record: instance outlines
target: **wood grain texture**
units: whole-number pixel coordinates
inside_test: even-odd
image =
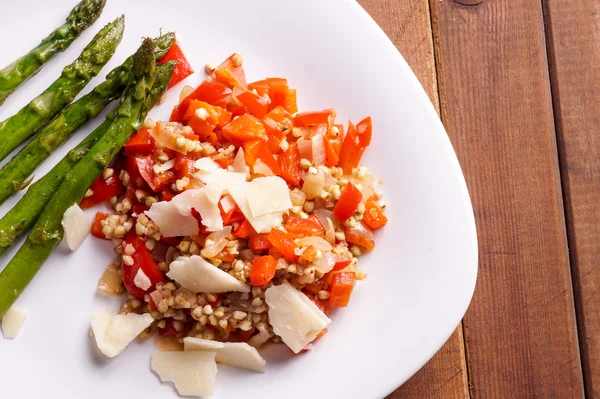
[[[590,398],[600,398],[600,268],[598,268],[600,256],[600,107],[598,103],[600,99],[600,2],[596,0],[544,0],[546,19],[550,66],[564,193],[575,294],[586,395]]]
[[[360,4],[365,8],[378,23],[398,48],[421,82],[439,113],[439,102],[431,26],[428,0],[359,0]],[[462,323],[438,353],[414,376],[388,398],[393,399],[426,398],[468,398],[468,386],[462,329]]]
[[[493,0],[474,6],[465,6],[449,0],[430,0],[431,6],[442,114],[465,174],[475,211],[480,247],[479,277],[474,298],[464,320],[471,396],[482,398],[576,398],[584,395],[573,299],[548,69],[541,2],[532,0]]]

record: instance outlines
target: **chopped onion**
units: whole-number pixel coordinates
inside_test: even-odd
[[[332,221],[331,218],[327,217],[326,220],[327,223],[325,227],[325,238],[331,245],[335,244],[335,229]]]
[[[303,177],[304,182],[302,190],[305,193],[308,200],[320,197],[322,191],[324,187],[324,171],[320,170],[316,174],[308,173]]]
[[[315,270],[323,274],[327,273],[333,269],[335,265],[335,261],[331,252],[327,251],[328,252],[324,252],[322,257],[313,263],[314,267],[315,265]]]
[[[253,173],[258,174],[260,174],[264,176],[274,176],[274,172],[270,169],[268,165],[267,165],[259,159],[257,159],[253,167]]]
[[[326,155],[323,136],[320,134],[315,134],[311,139],[312,163],[316,166],[324,165],[326,160]]]
[[[324,239],[320,237],[316,236],[310,236],[312,237],[307,237],[299,239],[295,244],[299,247],[306,247],[313,246],[315,249],[323,251],[331,251],[333,246]]]
[[[202,256],[207,258],[211,258],[217,255],[224,249],[228,242],[227,237],[231,232],[231,226],[227,226],[222,230],[209,234],[206,239],[205,243],[211,241],[212,241],[211,245],[204,247],[201,251]]]
[[[323,208],[319,209],[315,209],[314,213],[318,218],[324,228],[327,229],[327,219],[331,219],[330,220],[333,224],[333,228],[335,229],[339,228],[341,224],[338,219],[334,216],[332,212]]]
[[[220,204],[223,211],[226,214],[235,209],[236,205],[235,201],[233,199],[230,195],[224,195],[220,201]]]
[[[157,307],[158,305],[163,298],[161,294],[158,290],[153,290],[149,295],[152,300]]]
[[[112,295],[118,295],[124,293],[124,288],[122,284],[122,278],[118,271],[118,265],[114,263],[111,263],[104,272],[98,282],[97,286],[98,290],[107,294]]]
[[[303,206],[304,203],[306,199],[306,194],[302,191],[296,188],[294,190],[290,191],[290,199],[293,205],[296,206]]]
[[[187,85],[182,88],[182,89],[179,96],[179,104],[195,90],[192,86]]]
[[[159,173],[163,173],[173,168],[175,164],[175,159],[171,159],[166,162],[162,164],[156,164],[157,168],[156,169]]]
[[[336,179],[331,175],[330,171],[328,171],[324,173],[324,184],[325,186],[329,186],[333,185],[337,183],[337,179]]]
[[[298,142],[297,143],[300,155],[301,158],[311,160],[312,158],[312,143],[310,140],[300,139],[296,141]]]

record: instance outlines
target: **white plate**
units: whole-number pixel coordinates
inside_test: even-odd
[[[285,76],[298,91],[298,100],[301,111],[336,107],[340,121],[357,121],[370,114],[374,122],[374,138],[363,162],[383,181],[390,222],[377,236],[377,250],[360,260],[370,277],[357,285],[349,307],[334,312],[330,332],[308,353],[294,357],[283,347],[267,350],[267,373],[260,374],[219,366],[215,398],[382,398],[413,375],[446,341],[466,311],[476,283],[477,245],[473,213],[464,179],[447,135],[417,79],[387,37],[354,1],[316,0],[207,1],[109,0],[100,20],[64,53],[56,57],[34,78],[12,95],[0,110],[0,121],[6,118],[49,85],[102,26],[124,12],[127,18],[124,40],[103,73],[88,86],[88,91],[138,47],[141,36],[157,36],[159,28],[178,31],[185,52],[198,72],[184,83],[195,85],[203,79],[203,67],[207,62],[218,63],[235,51],[242,54],[250,81],[269,76]],[[16,303],[29,311],[30,315],[16,341],[0,340],[0,379],[3,397],[43,398],[176,398],[173,386],[160,383],[149,367],[153,343],[134,343],[119,357],[109,361],[95,359],[88,332],[90,314],[103,307],[117,308],[118,301],[96,294],[96,282],[112,256],[110,244],[90,237],[75,254],[55,253]],[[6,65],[27,50],[60,23],[76,0],[32,1],[12,1],[2,12],[0,65]],[[100,122],[100,117],[79,132],[35,172],[39,177]],[[172,91],[167,102],[153,111],[151,117],[166,119],[184,82]],[[0,208],[3,215],[18,199],[14,197]],[[2,258],[3,266],[17,248]]]

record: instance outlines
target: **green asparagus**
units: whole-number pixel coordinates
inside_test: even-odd
[[[106,0],[83,0],[73,9],[67,18],[65,24],[59,27],[43,40],[39,45],[4,69],[0,70],[0,105],[2,105],[5,99],[21,84],[40,70],[43,65],[59,52],[66,50],[79,35],[96,21],[100,15],[105,5]]]
[[[113,55],[122,37],[124,28],[124,17],[122,16],[103,28],[86,47],[78,58],[71,64],[64,68],[62,74],[48,89],[13,116],[0,123],[0,161],[20,144],[37,132],[52,119],[68,104],[73,101],[75,97],[87,84],[92,78],[96,76]]]
[[[100,174],[122,147],[134,131],[139,130],[148,110],[146,100],[155,79],[156,66],[155,45],[151,39],[145,39],[142,45],[135,55],[129,77],[129,84],[123,95],[120,105],[108,130],[79,162],[69,171],[40,216],[24,244],[0,275],[0,319],[33,278],[43,263],[62,239],[64,231],[61,223],[64,211],[83,198],[88,188]]]
[[[0,219],[0,256],[4,253],[19,237],[30,229],[66,175],[88,152],[93,146],[106,132],[112,123],[115,116],[115,110],[109,114],[104,122],[84,139],[79,145],[74,148],[46,175],[29,187],[26,193],[6,215]],[[157,67],[156,74],[156,79],[148,97],[146,106],[149,110],[156,104],[169,85],[176,62],[170,61]]]
[[[44,160],[61,144],[66,140],[82,125],[89,120],[97,116],[109,103],[120,95],[127,83],[127,78],[132,62],[132,57],[129,57],[122,65],[112,70],[107,76],[107,80],[98,86],[91,92],[62,110],[58,117],[49,124],[30,142],[0,170],[0,204],[26,184],[26,180],[39,164]],[[155,42],[157,47],[156,58],[160,59],[165,55],[174,40],[174,33],[168,33],[157,38]]]

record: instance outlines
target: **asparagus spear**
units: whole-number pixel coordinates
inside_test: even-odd
[[[24,244],[0,275],[0,319],[33,278],[43,263],[62,239],[63,231],[61,223],[64,212],[71,206],[81,200],[89,187],[118,152],[134,131],[138,130],[147,113],[146,98],[154,82],[156,68],[155,45],[151,39],[145,39],[142,45],[135,55],[129,78],[129,84],[123,95],[120,105],[108,130],[79,162],[69,171],[40,216]]]
[[[64,68],[62,74],[49,88],[23,108],[16,114],[0,123],[0,160],[7,156],[14,149],[32,135],[36,133],[74,99],[77,94],[83,89],[92,78],[96,76],[112,56],[121,40],[124,28],[124,17],[122,16],[104,27],[86,47],[78,58],[71,64]]]
[[[82,125],[89,120],[97,116],[109,103],[120,95],[127,83],[127,78],[132,62],[132,57],[129,57],[122,65],[112,70],[107,76],[107,80],[98,86],[91,92],[62,110],[57,118],[47,125],[43,130],[0,170],[0,204],[26,184],[26,180],[39,164],[44,160],[61,144],[66,140]],[[168,33],[157,38],[155,42],[157,49],[156,58],[160,59],[164,56],[171,46],[175,38],[173,33]]]
[[[83,140],[79,145],[74,148],[47,174],[31,186],[26,193],[18,202],[0,221],[0,256],[4,253],[20,236],[31,228],[56,190],[62,182],[65,176],[88,152],[94,145],[106,132],[112,123],[116,113],[115,110],[108,115],[106,120]],[[172,61],[158,66],[156,72],[156,79],[146,101],[146,109],[151,109],[158,101],[169,85],[176,62]]]
[[[97,20],[105,6],[106,0],[84,0],[74,7],[63,25],[54,30],[51,34],[41,41],[39,45],[31,50],[31,51],[0,71],[0,105],[21,84],[30,77],[36,74],[44,64],[59,52],[66,50],[77,37]]]

